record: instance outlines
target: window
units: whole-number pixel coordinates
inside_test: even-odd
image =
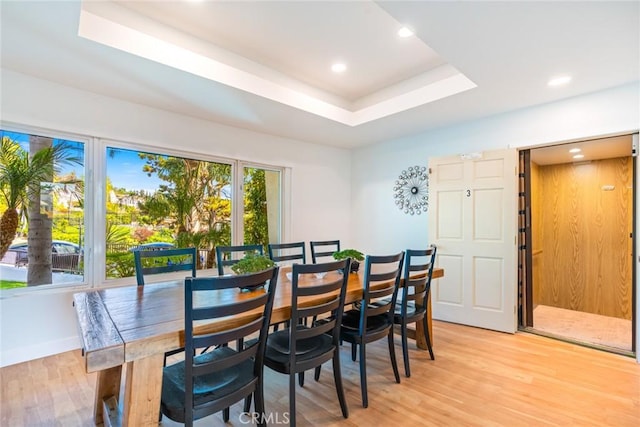
[[[258,167],[243,166],[243,181],[244,204],[243,217],[243,235],[245,244],[262,244],[266,249],[269,242],[280,242],[281,222],[281,170],[271,170]]]
[[[84,170],[85,158],[84,143],[55,137],[0,130],[2,145],[0,149],[0,205],[2,233],[0,239],[0,289],[27,287],[43,285],[80,283],[84,281],[84,265],[83,254],[85,221]]]
[[[105,279],[127,278],[136,275],[132,252],[139,249],[157,249],[195,246],[199,252],[198,269],[215,268],[215,247],[220,245],[260,243],[266,246],[272,233],[279,237],[280,223],[280,171],[254,167],[240,167],[236,161],[216,161],[183,157],[171,154],[149,152],[114,146],[106,146],[106,185],[105,202],[106,222]],[[234,189],[234,170],[244,170],[243,187]],[[236,210],[243,215],[244,221],[233,221]],[[234,194],[237,190],[237,200],[244,200],[244,204],[234,203]]]
[[[3,144],[0,159],[0,215],[4,216],[0,261],[0,290],[51,285],[101,284],[107,281],[114,284],[131,284],[135,273],[133,254],[135,250],[194,246],[199,250],[198,269],[215,269],[215,246],[220,245],[278,242],[282,231],[282,168],[167,150],[161,152],[133,144],[46,132],[0,129]],[[12,167],[19,171],[23,165],[39,165],[32,187],[10,173]],[[48,153],[50,161],[44,162],[44,155],[34,155],[43,150]],[[16,230],[5,233],[5,225]]]

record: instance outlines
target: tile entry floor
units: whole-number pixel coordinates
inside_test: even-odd
[[[543,333],[547,333],[559,338],[568,338],[569,340],[631,352],[631,346],[632,340],[632,327],[631,320],[617,318],[547,306],[539,305],[534,308],[533,321],[533,329]]]

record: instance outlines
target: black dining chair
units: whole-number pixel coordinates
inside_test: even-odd
[[[268,244],[268,250],[269,256],[274,262],[295,261],[304,264],[306,263],[306,258],[305,241],[300,242],[288,243],[278,243]]]
[[[261,255],[264,254],[263,246],[259,244],[253,244],[249,245],[223,246],[216,246],[216,260],[218,272],[219,275],[225,275],[225,267],[229,267],[235,264],[246,255],[245,254],[249,252],[255,252]]]
[[[403,263],[404,252],[398,254],[385,256],[366,256],[363,282],[363,297],[354,309],[346,311],[343,315],[340,339],[352,343],[352,361],[356,360],[357,349],[359,349],[359,357],[361,388],[363,407],[368,407],[367,374],[366,369],[366,344],[385,338],[388,339],[389,354],[396,382],[400,382],[395,353],[393,330],[394,308],[399,287]]]
[[[295,263],[296,262],[306,264],[306,256],[305,241],[300,242],[268,244],[268,248],[269,258],[275,262]],[[304,381],[304,376],[300,375],[300,384],[302,385]],[[279,328],[279,324],[275,324],[273,329],[277,331]],[[302,322],[307,322],[307,320],[303,318]],[[288,325],[290,321],[286,321],[285,324]]]
[[[152,275],[182,271],[191,271],[191,277],[196,277],[197,260],[196,256],[197,252],[194,246],[189,248],[153,250],[133,250],[134,261],[137,284],[141,286],[145,285],[145,277]]]
[[[183,271],[189,271],[192,277],[196,277],[197,257],[197,252],[194,246],[189,248],[153,250],[134,250],[134,260],[137,284],[140,286],[145,286],[145,277],[152,275]],[[181,348],[166,352],[164,362],[166,366],[167,357],[177,354],[185,350]]]
[[[189,248],[167,249],[150,249],[146,250],[138,249],[134,249],[134,263],[136,275],[137,286],[145,286],[145,277],[152,275],[162,274],[181,271],[191,271],[191,277],[196,277],[197,259],[196,257],[197,251],[194,246]],[[166,366],[168,357],[184,352],[184,348],[179,348],[165,352],[164,357],[163,366]],[[162,420],[162,412],[158,418]]]
[[[421,321],[425,332],[426,343],[431,359],[435,360],[426,315],[434,265],[437,249],[435,245],[431,245],[428,249],[420,250],[406,250],[405,255],[403,280],[399,294],[396,302],[394,314],[394,323],[400,327],[405,373],[406,377],[410,377],[410,372],[407,331],[407,325]]]
[[[317,263],[320,258],[332,257],[334,252],[340,251],[340,240],[329,240],[327,241],[310,241],[310,246],[312,258],[312,263]]]
[[[336,270],[349,271],[350,259],[318,264],[296,264],[292,265],[291,292],[291,327],[269,334],[266,345],[265,365],[278,372],[289,375],[289,398],[290,406],[289,417],[291,426],[296,426],[296,374],[300,377],[308,370],[320,367],[324,363],[332,360],[335,386],[343,417],[348,419],[348,410],[343,388],[340,366],[340,352],[339,348],[340,328],[344,307],[348,278],[348,274],[341,274]],[[327,296],[316,303],[309,304],[308,297]],[[303,324],[303,319],[314,318],[320,319],[308,325]]]
[[[161,412],[171,419],[191,427],[194,421],[222,410],[224,423],[229,421],[229,407],[239,401],[254,396],[256,417],[260,426],[267,426],[264,404],[263,377],[264,352],[277,284],[278,266],[258,273],[245,275],[190,278],[185,279],[185,360],[164,368],[162,385]],[[227,327],[215,332],[197,330],[196,326],[205,321],[212,322],[230,317],[236,316],[244,320],[228,323]],[[266,289],[260,289],[244,294],[242,299],[221,303],[219,292],[239,292],[241,288],[253,287],[268,282]],[[231,344],[257,333],[258,338],[234,349]],[[196,350],[205,347],[216,348],[212,351],[196,356]]]

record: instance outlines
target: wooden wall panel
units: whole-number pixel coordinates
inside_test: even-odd
[[[532,191],[539,199],[531,204],[534,230],[534,253],[538,253],[534,260],[534,303],[627,319],[631,319],[631,243],[632,189],[632,158],[621,158],[593,161],[589,163],[538,166],[538,186],[534,189],[532,181]],[[613,190],[607,192],[602,188],[607,185],[615,186]]]

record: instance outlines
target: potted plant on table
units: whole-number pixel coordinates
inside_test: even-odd
[[[231,270],[238,275],[256,273],[274,267],[276,264],[269,258],[267,256],[261,255],[254,251],[246,253],[244,257],[235,264],[231,265]],[[264,284],[250,288],[242,288],[249,290],[264,286]]]
[[[352,249],[345,249],[340,251],[334,252],[332,255],[334,259],[338,260],[342,260],[347,258],[351,258],[351,263],[350,272],[355,273],[359,270],[360,264],[359,262],[364,260],[364,254],[358,250]]]

